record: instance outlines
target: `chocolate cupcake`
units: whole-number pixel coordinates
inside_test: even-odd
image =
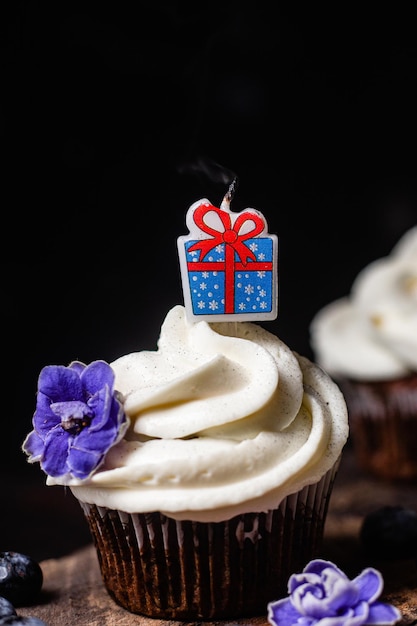
[[[416,226],[404,234],[389,256],[373,262],[357,276],[349,296],[330,303],[317,313],[311,324],[311,344],[317,361],[335,380],[344,394],[348,407],[351,438],[358,463],[363,470],[385,480],[417,481],[417,230]]]
[[[187,321],[184,307],[179,305],[170,310],[162,326],[157,350],[130,353],[109,364],[99,361],[86,366],[77,362],[67,367],[50,365],[41,372],[32,431],[23,443],[30,462],[39,462],[47,476],[47,485],[66,485],[82,505],[96,547],[104,584],[115,601],[129,611],[155,618],[179,620],[230,619],[266,614],[267,603],[287,594],[288,577],[320,553],[327,510],[337,469],[348,434],[347,408],[340,389],[322,369],[290,349],[277,337],[254,323]]]

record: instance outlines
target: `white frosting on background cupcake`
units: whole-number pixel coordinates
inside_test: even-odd
[[[313,319],[310,328],[311,345],[318,363],[333,376],[344,376],[358,380],[384,380],[405,376],[417,371],[417,226],[406,232],[394,248],[389,256],[376,260],[362,270],[354,281],[350,294],[329,304],[319,311]]]
[[[346,404],[339,389],[322,369],[292,351],[277,337],[256,324],[236,322],[216,323],[187,321],[184,306],[177,305],[169,312],[162,326],[157,351],[142,351],[122,356],[111,364],[116,374],[115,388],[123,394],[130,427],[123,439],[109,451],[101,468],[85,482],[73,480],[68,483],[78,500],[128,512],[144,512],[161,511],[174,518],[207,521],[222,521],[242,512],[265,511],[275,507],[288,495],[318,481],[337,462],[348,435]],[[48,478],[48,484],[60,484],[59,479]]]

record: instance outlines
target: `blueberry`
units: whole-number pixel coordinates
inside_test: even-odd
[[[8,551],[6,552],[0,552],[0,595],[8,600],[15,606],[21,606],[28,605],[35,602],[39,595],[43,582],[43,575],[40,565],[33,559],[29,556],[16,552]]]
[[[417,558],[417,512],[400,506],[385,506],[370,513],[364,518],[359,535],[360,541],[365,551],[371,556],[386,560]]]
[[[4,618],[0,618],[0,626],[14,625],[17,626],[21,625],[22,626],[47,626],[46,623],[38,618],[30,616],[23,616],[14,615]]]
[[[10,617],[8,616],[16,615],[16,612],[14,607],[10,601],[6,598],[2,596],[0,596],[0,620],[5,617]]]

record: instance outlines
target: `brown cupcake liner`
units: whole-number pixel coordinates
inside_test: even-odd
[[[340,380],[338,383],[344,395],[348,408],[351,440],[358,464],[365,471],[384,480],[393,481],[417,481],[417,374],[394,381],[381,381],[365,383],[357,381]]]
[[[239,515],[225,522],[207,523],[188,521],[177,521],[158,512],[142,514],[130,514],[80,502],[88,523],[95,544],[104,585],[115,602],[131,612],[155,618],[184,620],[237,618],[266,614],[268,602],[286,596],[288,580],[292,573],[301,571],[308,561],[317,556],[321,548],[329,500],[338,466],[338,462],[319,482],[285,498],[277,509],[262,513],[248,513]]]

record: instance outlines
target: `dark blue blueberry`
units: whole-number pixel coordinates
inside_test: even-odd
[[[6,617],[13,616],[11,615],[16,615],[16,612],[14,607],[12,603],[6,598],[2,596],[0,596],[0,619]]]
[[[47,624],[43,621],[38,618],[31,616],[24,616],[14,615],[4,618],[0,618],[0,626],[14,625],[17,626],[21,625],[22,626],[47,626]]]
[[[40,566],[32,557],[16,552],[8,551],[6,552],[0,552],[0,595],[4,597],[12,603],[15,607],[33,604],[38,599],[43,582],[43,574]]]
[[[385,506],[370,513],[364,518],[360,531],[359,537],[364,550],[368,554],[373,557],[390,560],[401,559],[417,558],[417,512],[400,506]]]

